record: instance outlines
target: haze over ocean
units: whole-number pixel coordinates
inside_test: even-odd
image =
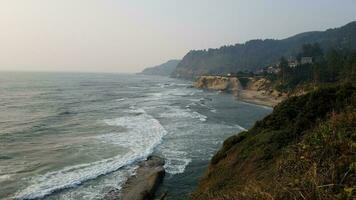
[[[58,1],[38,0],[1,0],[0,5],[0,70],[33,71],[74,71],[97,72],[138,72],[148,66],[154,66],[172,59],[180,59],[192,49],[205,49],[241,43],[254,39],[281,39],[299,33],[308,31],[323,30],[332,27],[339,27],[356,19],[355,7],[356,1],[352,0],[337,1],[333,0],[274,0],[273,2],[257,0],[227,0],[219,1],[213,0],[175,1],[157,0],[153,1],[135,0],[62,0]]]

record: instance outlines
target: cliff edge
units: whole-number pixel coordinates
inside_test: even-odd
[[[164,162],[162,158],[155,156],[150,156],[147,160],[139,163],[139,166],[134,176],[130,177],[126,183],[125,183],[121,192],[117,189],[113,189],[105,196],[103,200],[145,200],[154,199],[155,194],[165,175]]]
[[[356,162],[354,149],[356,142],[356,88],[350,84],[322,88],[302,96],[292,97],[276,106],[272,114],[257,122],[252,129],[229,138],[224,142],[223,146],[214,156],[196,191],[192,194],[191,199],[198,200],[206,200],[233,199],[240,200],[272,199],[276,200],[293,199],[315,199],[319,200],[338,199],[352,199],[356,193],[355,181]]]
[[[242,90],[242,87],[240,81],[235,77],[212,76],[202,76],[198,78],[198,80],[194,83],[194,87],[204,89],[217,90],[222,91],[229,92],[235,95],[237,95],[239,90]]]
[[[231,93],[236,97],[241,100],[257,104],[269,106],[273,107],[279,103],[287,97],[287,94],[279,92],[271,87],[271,83],[268,79],[260,77],[246,77],[240,78],[236,77],[216,76],[200,76],[194,84],[194,87],[202,89],[215,90]]]

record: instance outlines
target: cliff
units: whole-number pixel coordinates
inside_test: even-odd
[[[268,39],[264,40],[253,40],[249,41],[244,44],[237,44],[229,46],[224,46],[218,49],[198,50],[193,50],[186,54],[173,72],[171,77],[193,79],[198,76],[206,74],[215,75],[231,73],[242,71],[255,71],[269,65],[277,63],[282,56],[286,57],[295,56],[301,49],[303,44],[312,43],[319,43],[321,47],[326,53],[330,48],[356,50],[356,22],[352,22],[342,27],[333,29],[329,29],[325,31],[318,31],[302,33],[285,39],[279,40]]]
[[[260,77],[260,78],[250,77],[246,78],[228,77],[220,76],[200,76],[194,84],[194,87],[202,89],[216,90],[231,93],[236,97],[241,100],[253,103],[270,106],[274,106],[276,105],[286,98],[287,94],[279,92],[271,87],[271,83],[268,79]]]
[[[261,199],[315,199],[319,200],[338,199],[351,199],[356,191],[355,160],[354,156],[356,125],[356,88],[350,84],[321,88],[303,96],[292,97],[275,107],[273,113],[256,123],[252,129],[229,138],[225,141],[222,148],[214,155],[209,166],[196,191],[192,194],[191,199],[211,200],[221,199],[252,200]]]
[[[194,87],[204,89],[217,90],[221,91],[230,92],[237,96],[238,92],[238,91],[242,89],[242,87],[238,78],[234,77],[213,76],[212,76],[200,76],[194,84]]]
[[[164,176],[165,176],[164,161],[162,158],[155,156],[151,156],[145,161],[143,161],[138,164],[139,166],[135,173],[135,175],[129,178],[126,183],[125,183],[121,192],[117,189],[110,190],[103,200],[145,200],[154,199],[156,191],[159,186],[163,180]]]
[[[147,75],[155,75],[166,76],[170,76],[173,72],[180,61],[181,60],[170,60],[165,63],[152,67],[147,68],[142,71],[141,73]]]

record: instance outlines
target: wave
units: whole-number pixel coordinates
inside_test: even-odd
[[[249,130],[239,125],[235,125],[236,127],[242,131],[247,131]]]
[[[11,179],[11,175],[6,174],[4,175],[0,175],[0,183],[3,182],[4,182]]]
[[[115,100],[118,102],[121,102],[127,100],[124,98],[120,98]]]
[[[215,109],[210,109],[210,112],[215,113],[217,113],[217,110]]]
[[[162,149],[162,154],[166,157],[166,161],[164,167],[167,173],[172,174],[179,174],[184,172],[186,167],[191,161],[191,159],[190,159],[185,151],[173,150],[174,149],[164,148],[166,149]]]
[[[153,151],[155,147],[161,143],[162,139],[166,132],[158,120],[149,115],[144,110],[140,109],[138,110],[132,110],[131,113],[136,115],[131,115],[114,119],[104,120],[107,125],[125,127],[127,130],[121,133],[110,133],[94,137],[93,139],[99,140],[101,142],[119,145],[128,149],[128,152],[122,155],[118,155],[112,158],[102,160],[95,162],[66,167],[61,170],[48,173],[40,176],[34,177],[28,187],[16,195],[15,199],[30,199],[41,198],[52,193],[60,190],[77,186],[84,182],[115,171],[136,161],[146,159]]]
[[[192,86],[192,84],[182,83],[158,83],[157,86],[161,88],[172,87],[176,86],[183,87],[187,87]]]
[[[182,108],[178,106],[167,106],[164,112],[159,114],[159,117],[167,119],[169,122],[169,126],[167,126],[170,133],[174,133],[173,135],[169,135],[169,139],[159,147],[159,151],[164,157],[166,162],[164,166],[167,173],[172,174],[179,174],[184,173],[186,168],[192,160],[188,152],[185,148],[185,144],[180,144],[184,139],[187,135],[184,134],[191,134],[184,131],[178,131],[197,124],[197,120],[202,125],[206,121],[208,117],[199,113],[188,108]]]
[[[205,122],[206,121],[208,117],[199,113],[195,111],[193,112],[192,113],[193,118],[196,118],[203,122]]]
[[[160,114],[160,117],[167,118],[187,118],[198,119],[202,122],[204,122],[206,121],[208,117],[199,113],[188,108],[182,109],[178,107],[169,107],[169,111],[168,109],[167,112],[163,113]]]

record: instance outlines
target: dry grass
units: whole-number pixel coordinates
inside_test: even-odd
[[[253,129],[238,136],[232,137],[225,141],[224,146],[214,157],[208,171],[200,183],[198,190],[192,194],[191,199],[208,200],[282,200],[286,199],[295,200],[309,199],[313,200],[356,199],[356,156],[355,152],[356,142],[356,95],[354,90],[346,100],[342,95],[347,93],[341,93],[341,97],[334,105],[339,106],[338,113],[333,111],[333,104],[326,105],[332,110],[323,115],[319,113],[326,111],[324,106],[319,105],[329,99],[333,93],[329,91],[312,94],[308,97],[298,97],[279,107],[279,111],[257,123]],[[289,118],[289,120],[284,119],[295,108],[298,114]],[[300,106],[308,107],[300,111]],[[334,91],[340,94],[341,89]],[[318,111],[319,115],[314,114]],[[312,96],[314,99],[309,100]]]

